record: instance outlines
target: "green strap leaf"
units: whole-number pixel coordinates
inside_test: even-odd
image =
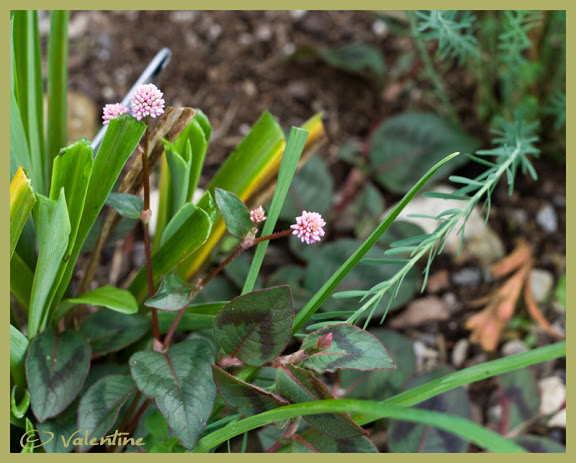
[[[91,314],[84,322],[79,329],[86,338],[94,352],[102,355],[120,350],[142,338],[150,328],[150,321],[141,315],[135,314],[131,315],[121,314],[110,310],[104,309]]]
[[[30,180],[26,175],[21,166],[12,179],[10,186],[10,257],[11,259],[25,224],[36,202],[36,198],[30,184]]]
[[[25,366],[25,361],[29,343],[26,337],[16,328],[12,325],[10,325],[10,371],[14,383],[22,387],[26,387]]]
[[[286,365],[278,369],[276,380],[276,389],[277,393],[292,403],[299,403],[317,400],[334,399],[327,388],[312,372],[290,365]],[[304,420],[311,426],[323,434],[334,438],[345,439],[366,435],[367,433],[353,421],[347,413],[336,413],[311,416],[305,416]]]
[[[138,312],[138,305],[135,298],[129,291],[108,285],[107,285],[91,291],[73,299],[68,299],[62,302],[69,304],[88,304],[101,307],[105,307],[114,311],[125,314],[134,314]]]
[[[229,232],[243,239],[252,229],[255,224],[251,221],[250,214],[247,208],[237,195],[228,191],[216,187],[214,195],[216,202],[222,214],[227,228]]]
[[[288,402],[281,397],[271,393],[265,390],[240,380],[227,373],[217,366],[212,365],[213,376],[219,393],[224,401],[236,411],[246,417],[255,415],[284,405],[288,405]]]
[[[342,323],[335,325],[328,325],[306,337],[302,344],[301,350],[314,349],[320,339],[331,334],[331,345],[326,349],[317,351],[301,362],[300,366],[312,369],[318,373],[333,372],[339,369],[373,370],[378,369],[395,369],[396,365],[386,349],[374,335],[354,325]]]
[[[194,447],[204,428],[210,416],[216,395],[216,388],[213,381],[210,365],[213,360],[212,350],[209,344],[201,339],[192,339],[172,346],[165,354],[155,351],[138,352],[130,358],[130,365],[132,377],[136,383],[139,390],[149,397],[154,398],[159,409],[166,419],[182,446],[190,450]]]
[[[96,443],[110,430],[116,421],[121,409],[127,401],[134,397],[137,391],[136,385],[130,376],[112,375],[101,379],[92,386],[81,399],[78,411],[78,429],[83,431],[86,445],[79,446],[80,452],[86,452],[91,448],[90,441],[94,439]]]
[[[214,320],[214,334],[217,341],[225,352],[232,357],[237,358],[248,365],[259,366],[271,361],[281,354],[286,347],[290,338],[293,318],[293,302],[291,290],[288,286],[279,286],[245,294],[235,298],[222,308]]]
[[[80,391],[90,367],[90,347],[78,332],[68,331],[58,334],[52,329],[48,329],[35,337],[31,343],[26,361],[26,372],[31,400],[32,409],[37,419],[41,422],[62,412],[74,399]]]
[[[188,305],[193,293],[199,289],[191,285],[175,274],[168,274],[163,276],[160,286],[156,294],[145,302],[145,306],[167,311],[177,311]]]
[[[32,271],[27,265],[17,252],[14,252],[10,261],[10,292],[15,298],[22,309],[27,313],[29,312],[30,300],[34,275]]]
[[[134,219],[140,218],[140,215],[143,210],[144,204],[143,199],[135,195],[124,193],[110,193],[106,200],[105,204],[116,209],[119,214],[126,217]]]

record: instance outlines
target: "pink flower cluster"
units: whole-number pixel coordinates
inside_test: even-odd
[[[153,84],[144,84],[137,87],[133,95],[131,105],[131,113],[140,121],[143,117],[150,116],[155,118],[164,113],[165,102],[163,98],[163,93]],[[108,104],[104,107],[103,114],[104,125],[107,125],[110,120],[128,112],[128,108],[121,103]]]
[[[291,225],[293,232],[292,234],[300,238],[302,242],[306,242],[307,244],[311,244],[315,242],[320,241],[320,237],[325,235],[323,228],[326,224],[319,213],[303,211],[302,215],[296,218],[296,224]]]
[[[266,219],[265,212],[262,206],[260,205],[257,209],[250,211],[250,218],[252,222],[256,225],[262,222]]]

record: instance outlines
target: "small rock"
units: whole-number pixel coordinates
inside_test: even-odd
[[[450,318],[450,312],[440,298],[433,296],[413,300],[408,306],[400,315],[396,317],[390,322],[390,326],[394,328],[402,328],[416,326],[428,323],[447,320]]]
[[[535,299],[538,303],[544,302],[552,289],[554,284],[554,277],[548,270],[535,268],[531,272],[530,276],[531,282],[531,292]]]
[[[487,413],[487,421],[490,422],[500,422],[502,417],[502,406],[498,404],[499,405],[494,405],[488,408]]]
[[[417,371],[420,372],[430,371],[437,366],[439,356],[437,351],[428,347],[422,342],[422,341],[418,340],[413,343],[413,348],[416,360],[417,367]]]
[[[566,427],[566,409],[559,410],[566,400],[566,387],[562,379],[556,376],[552,376],[540,380],[538,384],[539,386],[541,398],[539,412],[545,415],[555,413],[548,423],[548,426],[553,427]]]
[[[564,195],[554,195],[554,196],[552,199],[553,204],[557,207],[560,208],[565,209],[566,207],[566,196]]]
[[[430,275],[427,281],[426,290],[430,293],[437,293],[446,289],[450,286],[449,272],[444,269]]]
[[[133,243],[132,257],[132,261],[135,268],[143,267],[146,263],[145,250],[145,245],[143,241],[137,241]]]
[[[290,15],[296,20],[298,20],[302,18],[307,14],[308,10],[290,10]]]
[[[511,213],[512,218],[519,226],[523,226],[527,225],[528,221],[528,216],[527,212],[523,209],[513,209]]]
[[[272,36],[272,31],[269,25],[267,24],[261,24],[256,30],[255,35],[257,39],[258,40],[262,42],[266,42],[270,40]]]
[[[458,341],[454,346],[452,352],[451,359],[452,363],[456,368],[460,368],[463,365],[467,355],[470,343],[467,339],[463,338]]]
[[[482,274],[480,270],[476,268],[465,268],[460,270],[452,275],[452,280],[454,284],[461,286],[465,286],[475,288],[480,284],[482,278]]]
[[[376,36],[381,37],[385,37],[388,33],[388,28],[387,24],[383,21],[378,19],[372,24],[372,31]]]
[[[557,232],[558,228],[558,218],[554,208],[551,204],[547,204],[539,210],[536,215],[536,220],[539,226],[546,232],[551,234]]]
[[[507,342],[503,345],[501,350],[503,355],[508,356],[526,352],[530,349],[528,347],[522,340],[514,339]]]

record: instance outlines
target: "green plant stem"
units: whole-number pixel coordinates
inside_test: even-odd
[[[146,128],[144,142],[144,148],[142,154],[142,181],[144,193],[144,203],[143,212],[149,214],[150,208],[150,189],[149,176],[148,159],[150,124],[150,116],[146,116]],[[145,253],[149,298],[155,294],[154,286],[151,253],[151,246],[149,234],[149,227],[148,220],[143,220]],[[154,346],[155,350],[160,350],[160,336],[157,309],[151,308],[153,330],[153,334],[155,341]]]
[[[455,125],[460,126],[459,118],[455,110],[448,97],[446,90],[435,69],[431,58],[426,48],[424,41],[420,35],[417,26],[417,20],[415,14],[411,11],[406,11],[407,15],[409,19],[412,32],[412,36],[421,58],[423,62],[426,74],[434,86],[436,93],[441,103],[449,118]]]

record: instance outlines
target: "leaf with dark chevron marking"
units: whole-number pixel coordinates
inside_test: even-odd
[[[276,389],[277,393],[292,403],[302,403],[316,400],[335,399],[327,388],[312,372],[290,365],[286,365],[279,368],[276,377]],[[347,439],[362,436],[368,434],[364,430],[353,421],[347,413],[332,413],[328,414],[323,414],[303,416],[303,419],[311,426],[323,434],[332,437],[340,439]]]
[[[298,365],[312,369],[319,373],[332,372],[341,369],[371,370],[378,369],[395,369],[396,365],[386,349],[374,335],[354,325],[344,323],[333,325],[328,325],[319,330],[312,333],[304,339],[301,349],[314,351],[311,355]],[[328,349],[320,350],[315,349],[318,340],[331,332],[333,341]]]
[[[235,298],[223,307],[215,317],[213,327],[215,338],[226,354],[252,366],[260,366],[273,360],[283,352],[287,345],[290,338],[293,321],[293,303],[292,294],[289,286],[279,286],[251,292]]]
[[[30,345],[26,363],[26,372],[32,409],[39,422],[55,416],[61,412],[75,399],[83,384],[90,368],[91,351],[89,346],[81,335],[70,330],[57,335],[53,329],[49,329],[34,337]]]
[[[182,446],[191,451],[201,434],[211,413],[216,394],[216,389],[212,376],[210,365],[214,360],[211,348],[207,341],[200,339],[193,339],[182,342],[171,347],[166,354],[155,351],[146,351],[138,352],[130,358],[130,365],[132,377],[140,391],[150,398],[154,398],[159,409],[166,418],[168,424],[175,434]]]
[[[246,417],[251,416],[282,406],[290,404],[286,400],[272,393],[258,387],[242,381],[227,373],[217,366],[212,365],[213,377],[219,392],[224,401],[230,406]]]

